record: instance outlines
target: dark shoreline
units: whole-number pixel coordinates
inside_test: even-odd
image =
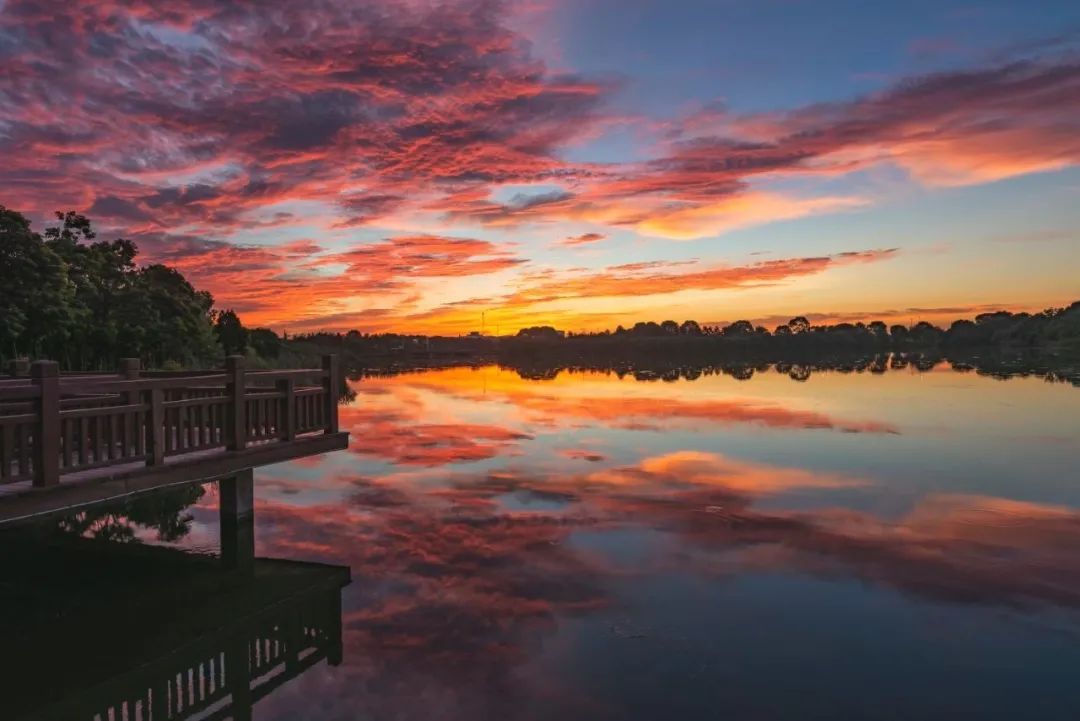
[[[1080,358],[1035,352],[1005,352],[993,349],[977,351],[937,352],[898,352],[872,353],[794,354],[778,357],[767,354],[740,355],[728,354],[721,358],[709,359],[698,356],[660,356],[613,359],[562,353],[538,354],[530,358],[517,354],[496,353],[449,357],[416,354],[376,358],[352,357],[346,360],[350,379],[392,376],[445,368],[498,366],[513,371],[530,380],[554,380],[560,373],[593,372],[614,373],[620,377],[629,376],[641,381],[664,381],[693,380],[706,375],[728,375],[738,380],[747,380],[759,373],[774,372],[787,375],[796,381],[805,381],[818,372],[882,374],[900,370],[927,372],[946,366],[956,372],[969,372],[1003,380],[1020,377],[1038,377],[1050,382],[1068,383],[1080,388]]]

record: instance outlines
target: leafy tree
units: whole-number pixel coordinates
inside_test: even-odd
[[[807,318],[803,316],[798,316],[793,318],[788,322],[788,326],[792,334],[799,334],[808,332],[810,328],[810,324]]]
[[[139,273],[133,294],[138,300],[127,308],[139,307],[142,320],[134,319],[124,325],[130,335],[137,335],[140,354],[154,365],[162,365],[170,361],[185,366],[205,364],[221,355],[211,323],[213,299],[208,292],[198,291],[176,270],[163,265],[155,264],[143,268]]]
[[[226,355],[243,354],[248,346],[248,333],[233,310],[229,309],[217,312],[214,319],[214,332]]]
[[[682,335],[695,336],[701,336],[702,332],[701,328],[697,321],[691,320],[687,320],[682,323],[679,330]]]
[[[277,359],[280,354],[282,341],[272,330],[264,328],[251,329],[249,336],[249,342],[252,348],[260,357],[270,360]],[[351,331],[345,335],[347,341],[355,341],[359,339],[359,332]]]
[[[137,246],[129,240],[98,241],[89,219],[74,212],[56,213],[59,225],[47,228],[43,237],[32,232],[26,218],[0,206],[0,295],[5,321],[0,328],[0,357],[9,354],[53,358],[69,369],[112,369],[120,357],[136,355],[151,365],[203,365],[220,356],[209,319],[214,300],[208,293],[195,290],[178,271],[161,265],[137,267]]]
[[[648,337],[662,336],[664,332],[660,325],[653,321],[643,322],[638,321],[629,332],[635,336]]]
[[[671,335],[677,335],[679,332],[679,324],[672,320],[665,320],[659,325],[664,334]]]
[[[0,309],[0,355],[10,353],[12,357],[23,355],[41,356],[57,353],[65,344],[73,325],[71,306],[73,294],[64,263],[60,256],[42,242],[41,237],[31,231],[29,221],[19,213],[0,205]]]
[[[740,320],[731,324],[724,328],[723,333],[724,337],[737,337],[753,335],[755,331],[753,324],[746,320]]]

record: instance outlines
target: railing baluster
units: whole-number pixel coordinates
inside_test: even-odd
[[[190,450],[192,447],[192,408],[189,406],[184,406],[180,408],[183,443],[180,448],[182,450]]]
[[[86,464],[88,459],[88,419],[80,417],[78,425],[79,431],[78,454],[78,461],[80,465]]]
[[[105,457],[105,435],[104,430],[105,426],[103,416],[97,416],[94,420],[93,425],[95,433],[94,454],[95,463],[100,463]]]
[[[149,391],[150,405],[147,421],[148,428],[147,441],[149,445],[147,463],[149,465],[159,465],[163,463],[166,449],[165,442],[167,435],[166,422],[163,404],[163,391],[159,388],[154,388]]]
[[[235,355],[226,357],[227,393],[229,399],[228,430],[226,446],[229,450],[241,450],[245,448],[247,436],[246,400],[244,357]]]
[[[141,456],[146,456],[147,452],[148,418],[148,411],[140,409],[132,414],[133,418],[135,438],[136,440],[136,455]],[[140,404],[142,403],[140,394]]]
[[[118,458],[117,440],[118,434],[118,420],[116,414],[110,414],[108,424],[108,459],[113,460]]]
[[[20,476],[27,476],[30,472],[31,450],[31,443],[30,439],[31,429],[28,423],[19,425],[19,433],[18,468]]]
[[[295,379],[287,378],[278,381],[276,387],[278,392],[282,394],[282,398],[278,403],[279,410],[278,437],[285,441],[294,440],[296,435],[295,392]]]
[[[14,426],[11,424],[0,425],[0,481],[5,481],[11,477],[12,466],[14,459]]]

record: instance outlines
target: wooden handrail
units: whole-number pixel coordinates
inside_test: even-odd
[[[24,413],[24,414],[0,416],[0,425],[14,425],[35,423],[37,420],[37,413]]]
[[[247,379],[266,380],[279,380],[289,378],[322,378],[326,376],[327,370],[322,368],[317,368],[313,369],[296,369],[253,371],[246,373]]]
[[[61,375],[55,362],[39,361],[30,365],[28,377],[0,379],[0,484],[32,479],[36,486],[57,486],[61,475],[106,466],[143,462],[147,465],[163,464],[167,456],[210,450],[243,451],[249,442],[290,442],[317,432],[338,433],[337,399],[341,380],[336,357],[327,356],[321,368],[248,371],[241,356],[226,358],[226,369],[162,375],[144,373],[136,359],[124,359],[116,373]]]
[[[60,418],[65,419],[98,418],[136,412],[146,410],[145,404],[132,404],[134,405],[113,406],[60,410]]]
[[[35,385],[25,385],[27,386],[0,387],[0,401],[6,402],[11,401],[36,399],[40,397],[40,388]]]

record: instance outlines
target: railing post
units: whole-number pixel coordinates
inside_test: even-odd
[[[50,486],[59,484],[60,419],[59,365],[53,361],[35,361],[30,368],[30,373],[33,383],[39,388],[40,394],[38,401],[38,424],[34,435],[33,486]]]
[[[277,391],[282,394],[282,409],[279,415],[279,434],[282,440],[291,441],[295,439],[296,435],[295,390],[295,379],[287,378],[277,381]]]
[[[139,412],[124,413],[123,420],[123,440],[124,448],[122,457],[135,453],[134,447],[138,424]],[[139,358],[122,358],[119,363],[117,375],[124,380],[137,380],[141,373],[141,363]],[[140,403],[141,393],[137,390],[126,390],[121,395],[124,405],[135,405]]]
[[[327,422],[325,429],[327,433],[335,433],[339,431],[338,412],[338,395],[340,391],[340,382],[338,356],[333,354],[323,356],[323,365],[324,375],[323,382],[326,402]]]
[[[227,393],[229,400],[227,419],[228,423],[226,445],[227,450],[241,450],[245,448],[247,435],[246,402],[245,403],[246,384],[244,364],[245,360],[244,356],[236,355],[226,357]]]
[[[253,696],[250,688],[252,672],[249,660],[249,640],[246,632],[237,632],[228,643],[225,650],[225,687],[231,695],[231,703],[228,708],[231,718],[235,721],[248,721],[252,718]]]
[[[118,375],[125,380],[135,380],[140,377],[141,367],[141,362],[139,358],[124,358],[119,361]]]
[[[9,362],[9,375],[13,377],[24,377],[28,375],[30,367],[30,361],[27,359],[15,359]]]
[[[147,465],[160,465],[164,463],[165,441],[165,434],[172,431],[166,427],[165,409],[163,405],[164,399],[164,391],[160,388],[151,388],[149,392],[150,406],[148,419],[149,433],[148,442],[150,446],[147,459]]]

